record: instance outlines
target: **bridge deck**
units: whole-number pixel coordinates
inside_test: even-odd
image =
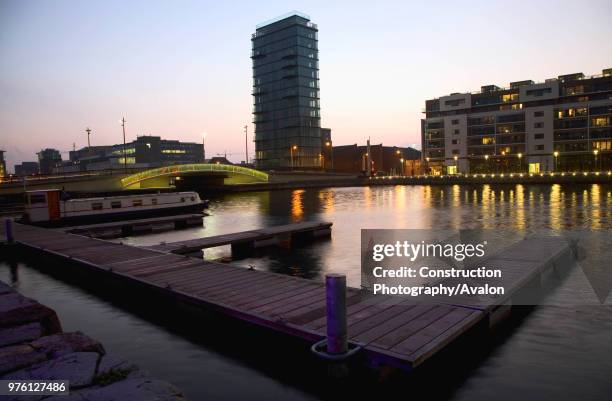
[[[18,244],[80,264],[89,269],[112,277],[117,280],[142,286],[172,299],[217,312],[310,341],[317,341],[324,338],[326,330],[325,287],[320,282],[269,272],[253,270],[166,253],[30,226],[15,224],[15,237]],[[488,318],[501,300],[483,300],[481,305],[414,305],[402,299],[372,298],[356,288],[349,288],[347,292],[349,339],[363,344],[365,354],[371,363],[382,363],[407,369],[415,367],[435,354],[476,324]],[[567,244],[563,240],[549,239],[545,242],[545,253],[542,246],[534,248],[533,242],[523,241],[499,256],[496,263],[517,262],[516,279],[517,288],[527,280],[532,279],[568,252]],[[530,257],[529,265],[520,263]]]
[[[316,236],[320,234],[329,234],[333,222],[302,222],[296,223],[234,233],[193,239],[156,245],[148,247],[150,249],[167,253],[186,254],[208,248],[226,245],[238,245],[258,242],[286,236],[297,236],[311,233]]]

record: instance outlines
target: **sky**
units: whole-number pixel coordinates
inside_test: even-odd
[[[122,143],[120,119],[125,116],[128,141],[145,134],[200,143],[205,132],[207,156],[227,153],[230,161],[244,160],[244,125],[248,123],[252,141],[252,103],[251,36],[257,24],[294,10],[308,14],[319,29],[320,88],[322,126],[331,128],[334,145],[364,143],[366,139],[392,146],[420,146],[420,121],[425,100],[457,92],[478,91],[483,84],[506,86],[512,81],[531,79],[538,81],[568,73],[600,74],[602,69],[612,67],[612,2],[608,1],[367,1],[236,1],[0,0],[0,148],[6,151],[7,166],[11,172],[15,163],[36,160],[36,151],[50,146],[64,152],[87,145],[86,127],[92,128],[91,145]],[[255,146],[249,140],[250,154]]]

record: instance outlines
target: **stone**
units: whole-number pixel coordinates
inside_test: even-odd
[[[2,281],[0,281],[0,295],[15,292],[15,291],[11,286],[7,284]]]
[[[49,360],[3,376],[2,379],[21,380],[69,380],[71,389],[77,388],[91,385],[93,380],[100,355],[95,352],[77,352],[68,354]]]
[[[76,352],[95,352],[102,355],[106,352],[105,351],[101,343],[77,331],[78,332],[62,333],[42,337],[30,343],[31,346],[38,351],[46,353],[51,359],[63,355]]]
[[[147,375],[140,370],[136,365],[117,356],[113,354],[105,354],[101,359],[98,365],[98,369],[95,377],[102,377],[114,371],[124,372],[128,378],[133,378],[144,377]]]
[[[185,398],[177,388],[166,382],[150,378],[136,378],[134,379],[128,379],[116,382],[107,386],[83,389],[73,393],[68,397],[64,396],[53,396],[45,399],[45,401],[116,401],[124,400],[135,401],[185,401]]]
[[[41,324],[37,322],[30,323],[19,326],[6,328],[0,328],[0,347],[5,347],[3,346],[22,343],[34,340],[40,337],[43,333],[43,329]]]
[[[32,347],[26,344],[22,345],[16,345],[0,348],[0,375],[2,375],[46,360],[47,359],[45,354],[37,351]]]
[[[25,297],[15,292],[0,295],[0,327],[9,327],[39,321],[43,327],[46,334],[51,334],[61,332],[61,326],[55,311],[31,299]]]

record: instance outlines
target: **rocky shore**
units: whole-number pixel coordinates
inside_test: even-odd
[[[70,380],[70,396],[0,396],[0,400],[55,401],[185,401],[184,397],[179,390],[169,383],[153,378],[133,364],[105,351],[102,344],[80,332],[63,333],[60,321],[55,311],[18,293],[10,286],[0,281],[0,379],[31,380]]]

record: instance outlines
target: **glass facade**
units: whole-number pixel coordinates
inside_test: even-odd
[[[252,37],[253,86],[256,163],[258,168],[270,169],[279,168],[321,168],[321,141],[319,90],[317,28],[305,15],[293,14],[287,17],[257,28]]]

